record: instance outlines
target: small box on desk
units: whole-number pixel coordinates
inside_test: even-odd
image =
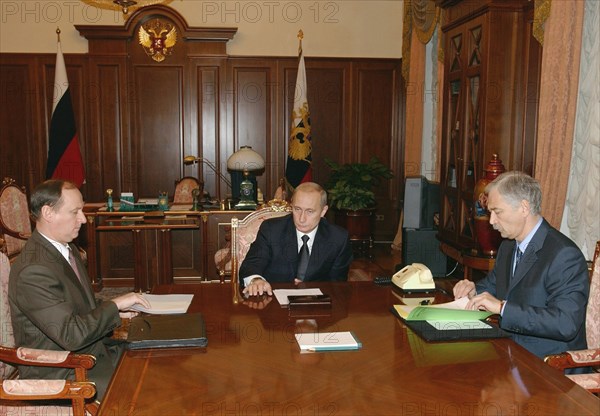
[[[403,264],[396,267],[399,270],[406,265],[414,263],[422,263],[428,267],[434,277],[445,277],[448,271],[447,258],[441,251],[439,246],[440,244],[436,237],[438,229],[415,229],[403,228],[402,251]]]

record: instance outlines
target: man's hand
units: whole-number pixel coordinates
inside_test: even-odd
[[[146,308],[150,308],[151,306],[147,299],[140,293],[131,292],[112,299],[112,300],[116,305],[120,312],[131,312],[131,307],[137,304],[144,306]]]
[[[253,298],[252,300],[248,299],[243,301],[242,304],[252,309],[261,310],[265,308],[273,299],[273,297],[263,296],[261,297]]]
[[[453,288],[453,292],[455,299],[466,297],[471,298],[476,295],[475,283],[467,279],[463,279],[463,280],[458,282]]]
[[[266,294],[270,296],[273,294],[271,286],[267,281],[261,278],[254,278],[247,287],[244,288],[243,293],[246,296],[254,296]]]
[[[471,310],[483,310],[488,311],[495,314],[500,314],[502,307],[502,302],[487,292],[484,292],[471,298],[464,309]]]

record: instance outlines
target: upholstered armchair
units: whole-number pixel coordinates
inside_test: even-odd
[[[199,189],[199,197],[202,197],[203,188],[203,184],[194,177],[186,176],[177,181],[173,201],[174,204],[192,204],[193,198],[192,191],[195,189]]]
[[[227,258],[223,252],[217,254],[215,257],[222,283],[224,280],[225,270],[231,270],[231,280],[237,282],[238,276],[239,266],[243,261],[252,243],[256,238],[260,225],[264,220],[288,215],[291,213],[291,207],[286,201],[278,200],[272,200],[267,203],[265,207],[250,213],[244,219],[240,220],[234,217],[231,222],[231,233],[230,258]],[[223,261],[224,259],[229,261]]]
[[[590,293],[586,313],[586,330],[588,350],[568,351],[561,354],[552,355],[545,357],[545,362],[554,367],[563,371],[568,368],[585,367],[592,367],[596,371],[590,374],[567,375],[569,378],[589,391],[596,394],[600,393],[600,356],[600,241],[597,241],[591,272]]]
[[[8,298],[8,283],[10,268],[8,257],[0,249],[0,316],[1,320],[0,335],[0,415],[20,414],[43,415],[72,415],[76,416],[95,415],[98,406],[96,402],[85,403],[97,393],[94,383],[87,380],[87,370],[94,366],[95,360],[94,356],[83,354],[76,354],[66,351],[54,351],[15,347],[15,342],[12,329]],[[24,365],[67,368],[75,369],[75,380],[34,380],[18,378],[17,365]],[[71,406],[66,406],[65,401],[71,401]]]
[[[2,180],[2,186],[0,189],[0,232],[3,236],[6,246],[6,252],[11,259],[17,256],[20,252],[25,244],[27,239],[31,236],[32,228],[29,212],[27,197],[24,187],[17,186],[13,179],[7,177]]]

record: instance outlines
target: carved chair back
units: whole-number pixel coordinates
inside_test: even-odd
[[[3,235],[6,245],[6,251],[9,257],[12,258],[19,254],[31,234],[32,229],[26,192],[24,187],[17,186],[14,180],[8,177],[3,179],[0,191],[0,231]]]
[[[600,348],[600,241],[597,241],[590,276],[590,291],[586,313],[586,331],[588,348]]]
[[[256,238],[260,226],[264,220],[289,215],[291,212],[291,207],[286,201],[276,200],[267,202],[267,206],[251,213],[242,220],[238,220],[237,218],[233,218],[231,224],[231,242],[232,280],[237,281],[239,268],[245,257],[252,243]]]
[[[195,189],[199,189],[199,194],[202,198],[203,187],[203,183],[194,177],[187,176],[182,178],[178,181],[176,181],[176,186],[173,201],[174,204],[190,204],[193,202],[193,198],[192,191]]]
[[[8,285],[10,269],[10,263],[8,258],[5,253],[0,250],[0,323],[0,345],[8,347],[14,347],[15,343],[10,312],[8,297]],[[0,379],[6,378],[15,371],[15,367],[7,363],[0,361]]]

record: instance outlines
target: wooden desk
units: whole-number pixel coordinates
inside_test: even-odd
[[[163,217],[152,217],[144,212],[108,212],[99,208],[97,203],[84,206],[87,222],[82,233],[85,240],[82,244],[88,253],[88,274],[94,287],[132,286],[137,290],[148,290],[157,284],[167,284],[211,280],[219,278],[214,259],[215,252],[227,244],[226,238],[232,217],[241,219],[248,215],[249,211],[166,211]]]
[[[288,309],[282,309],[274,298],[261,311],[242,304],[233,305],[230,286],[216,283],[164,286],[155,289],[161,293],[195,293],[190,310],[203,313],[209,342],[205,351],[198,349],[129,351],[124,354],[100,408],[100,415],[363,415],[401,415],[440,414],[465,415],[488,414],[519,415],[597,415],[600,403],[598,399],[508,339],[446,343],[425,343],[390,313],[390,306],[400,301],[390,287],[379,287],[369,282],[321,283],[317,286],[333,298],[331,316],[314,318],[320,331],[353,331],[363,344],[362,350],[300,354],[293,335],[301,327],[310,328],[310,321],[288,318]],[[520,389],[519,382],[527,388],[526,393]]]

